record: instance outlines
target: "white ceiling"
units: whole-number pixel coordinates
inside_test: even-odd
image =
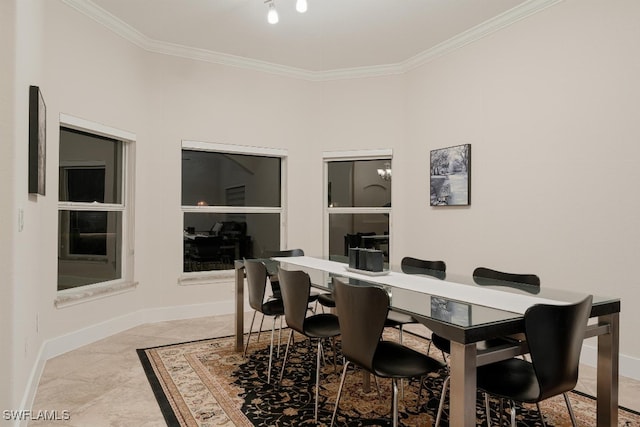
[[[435,51],[453,40],[459,45],[465,44],[550,5],[560,0],[308,0],[309,10],[303,15],[295,11],[295,0],[274,0],[281,20],[274,26],[266,22],[267,6],[263,0],[62,0],[149,50],[158,51],[247,66],[251,62],[276,69],[315,75],[343,70],[393,68]]]

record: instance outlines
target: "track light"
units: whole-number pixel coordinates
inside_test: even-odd
[[[297,0],[296,3],[296,10],[300,13],[304,13],[307,11],[308,7],[307,0]]]
[[[279,18],[278,13],[275,6],[275,0],[264,0],[264,3],[268,5],[268,9],[267,20],[269,24],[275,24],[279,22]],[[296,0],[296,10],[300,13],[305,13],[308,9],[308,0]]]
[[[267,0],[266,3],[267,3],[269,8],[267,16],[267,20],[269,24],[274,24],[278,23],[279,19],[277,10],[276,10],[274,1],[272,0]]]

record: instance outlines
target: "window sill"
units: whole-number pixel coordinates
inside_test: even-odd
[[[231,269],[232,270],[223,270],[202,272],[184,273],[178,279],[178,283],[180,286],[203,285],[226,283],[235,280],[235,270]]]
[[[80,288],[67,291],[63,293],[59,292],[54,302],[55,308],[63,308],[99,299],[132,291],[137,287],[138,282],[125,281],[127,282],[110,283],[112,284],[93,286],[85,286]]]

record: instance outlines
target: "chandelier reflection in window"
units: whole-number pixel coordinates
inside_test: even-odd
[[[383,166],[385,167],[383,168],[379,168],[377,169],[377,173],[381,179],[382,179],[386,181],[390,181],[392,173],[391,166],[390,162],[385,162]]]

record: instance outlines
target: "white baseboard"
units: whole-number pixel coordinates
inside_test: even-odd
[[[640,381],[640,359],[626,355],[620,354],[619,361],[619,375],[628,378],[638,381]],[[593,367],[597,367],[597,346],[584,344],[582,348],[581,355],[581,363]]]
[[[20,408],[29,409],[33,407],[36,391],[46,363],[49,359],[137,326],[149,323],[230,314],[234,314],[235,301],[229,300],[209,303],[144,309],[98,323],[64,335],[46,340],[42,343],[35,363],[31,371]],[[28,420],[15,421],[15,426],[27,426]]]

